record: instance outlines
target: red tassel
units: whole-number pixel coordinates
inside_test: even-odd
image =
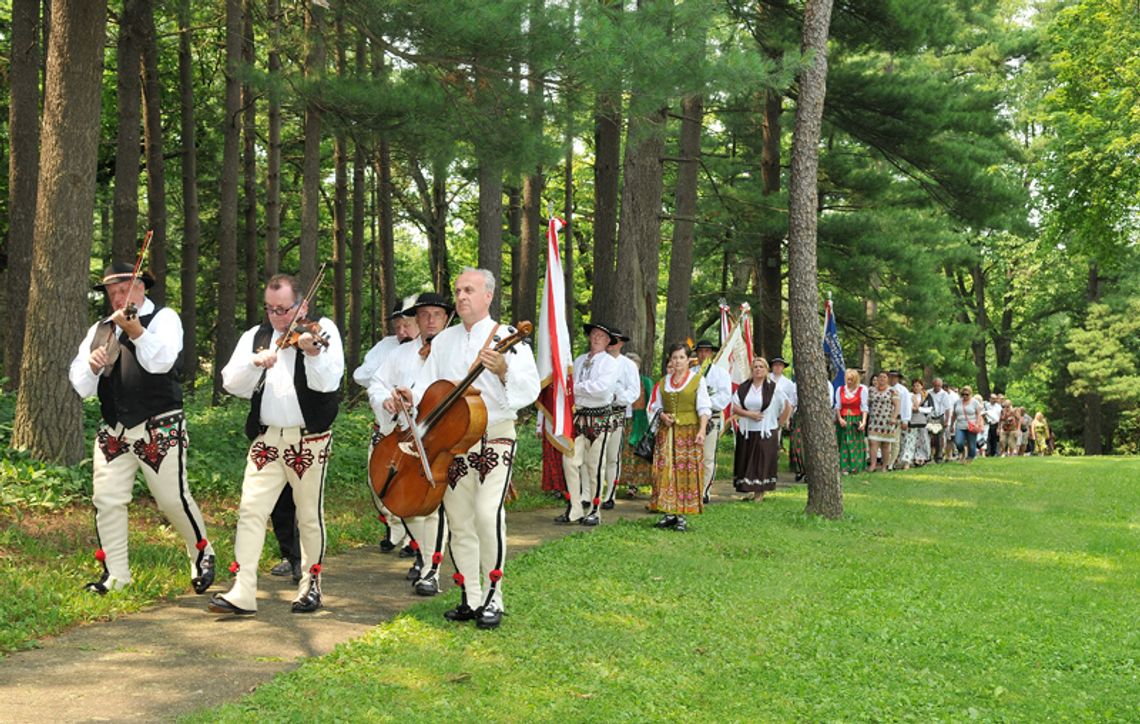
[[[564,499],[568,501],[570,501],[571,497],[570,491],[566,491],[564,494]]]
[[[420,546],[418,542],[414,540],[413,540],[409,543],[410,547],[413,551],[418,551],[420,550]]]
[[[595,497],[592,501],[593,506],[597,507],[600,503],[600,498]]]
[[[205,550],[208,545],[207,539],[200,539],[196,545],[197,550],[201,551]]]
[[[322,569],[321,564],[318,563],[311,566],[310,571],[313,576],[316,576],[320,574]]]
[[[384,524],[387,524],[387,519],[385,515],[383,514],[379,514],[378,517],[379,521]]]
[[[233,561],[229,566],[229,570],[231,574],[236,574],[240,571],[240,566],[237,561]]]
[[[502,569],[495,569],[489,572],[489,578],[492,583],[496,583],[501,580],[504,575]]]
[[[437,551],[433,553],[432,557],[432,561],[433,565],[439,565],[442,560],[442,553]]]
[[[106,558],[106,555],[104,550],[100,548],[94,552],[94,557],[97,561],[104,562]]]
[[[456,585],[463,586],[465,581],[464,577],[460,572],[456,572],[452,577]]]

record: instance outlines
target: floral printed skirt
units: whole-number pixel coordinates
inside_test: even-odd
[[[653,494],[649,504],[649,510],[668,514],[681,515],[698,514],[703,512],[702,488],[703,478],[703,445],[697,442],[698,425],[680,425],[666,426],[662,425],[658,430],[653,466]]]
[[[851,473],[863,472],[867,467],[867,446],[864,432],[858,429],[862,415],[844,415],[846,427],[836,426],[839,450],[840,466],[841,471]]]

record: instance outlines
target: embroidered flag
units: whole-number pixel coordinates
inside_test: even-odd
[[[842,350],[838,339],[837,326],[832,307],[832,302],[829,298],[825,304],[825,317],[823,341],[823,349],[832,373],[833,397],[836,390],[845,384],[845,365]]]
[[[573,451],[573,418],[572,365],[563,275],[557,232],[564,226],[562,220],[552,217],[549,222],[547,237],[548,244],[546,277],[539,321],[537,344],[537,367],[542,387],[537,403],[543,433],[550,444],[566,454]]]

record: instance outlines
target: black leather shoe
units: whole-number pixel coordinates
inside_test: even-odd
[[[225,614],[232,614],[238,616],[250,616],[255,615],[256,611],[243,609],[234,605],[222,597],[221,594],[215,594],[210,600],[208,604],[208,610],[214,613]]]
[[[606,510],[611,510],[614,508],[615,504],[613,500],[607,500],[600,505],[601,509]]]
[[[554,521],[555,523],[564,524],[570,523],[571,521],[567,513],[564,512],[555,518]]]
[[[302,575],[301,564],[300,560],[295,560],[297,561],[292,561],[291,566],[292,579],[293,583],[299,583],[301,579]]]
[[[433,575],[427,577],[419,579],[414,585],[414,590],[417,595],[424,596],[436,596],[440,591],[437,577]]]
[[[674,527],[677,524],[678,520],[677,516],[673,515],[664,515],[658,522],[654,524],[654,528],[661,528],[661,529]]]
[[[409,545],[405,545],[398,554],[399,558],[406,558],[415,557],[418,553]]]
[[[379,546],[380,550],[384,553],[388,553],[395,549],[395,544],[390,541],[390,540],[386,538],[380,541]]]
[[[109,589],[104,584],[102,580],[97,582],[90,582],[84,585],[84,590],[90,592],[95,593],[101,596],[106,595]]]
[[[679,516],[676,521],[675,525],[673,527],[675,531],[682,532],[686,532],[688,529],[686,521],[683,516]]]
[[[458,622],[470,621],[476,619],[479,615],[481,611],[471,608],[465,604],[461,604],[455,608],[444,612],[443,617],[449,621]]]
[[[322,603],[320,591],[318,587],[312,587],[308,593],[303,597],[293,602],[291,609],[293,613],[310,613],[315,611],[322,607]]]
[[[215,555],[209,555],[204,558],[199,569],[199,575],[191,579],[191,583],[196,594],[200,594],[205,593],[213,583],[215,579],[215,569],[216,559]]]
[[[476,621],[476,626],[480,629],[493,629],[498,627],[501,623],[502,613],[494,603],[491,603],[482,608]]]
[[[597,513],[591,513],[578,521],[580,525],[587,526],[596,526],[600,523],[600,519]]]
[[[711,501],[710,499],[710,495],[706,494],[703,497],[703,504],[705,505],[709,505]]]
[[[797,473],[795,476],[795,482],[801,482],[805,479],[805,474],[803,473]]]
[[[287,559],[284,559],[270,569],[270,575],[275,576],[282,577],[290,575],[293,569],[291,562]]]
[[[422,566],[418,563],[411,566],[406,574],[406,580],[413,581],[417,581],[421,576]]]

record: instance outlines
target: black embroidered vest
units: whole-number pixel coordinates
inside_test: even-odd
[[[339,410],[339,391],[325,392],[317,392],[309,388],[303,359],[304,353],[298,349],[296,353],[294,369],[294,384],[305,425],[305,430],[309,433],[319,433],[329,429]],[[260,434],[261,428],[260,411],[263,394],[263,387],[259,386],[251,398],[251,404],[245,427],[246,436],[252,440]],[[254,336],[253,345],[254,352],[268,348],[272,340],[274,331],[272,325],[267,322],[260,326]]]
[[[182,389],[180,379],[182,356],[181,352],[173,366],[167,373],[153,374],[145,370],[138,362],[133,343],[125,332],[121,332],[119,337],[121,351],[110,376],[99,378],[97,391],[103,420],[111,426],[121,423],[127,428],[131,428],[152,417],[182,407]],[[156,306],[152,313],[138,318],[144,328],[148,327],[160,308]]]

